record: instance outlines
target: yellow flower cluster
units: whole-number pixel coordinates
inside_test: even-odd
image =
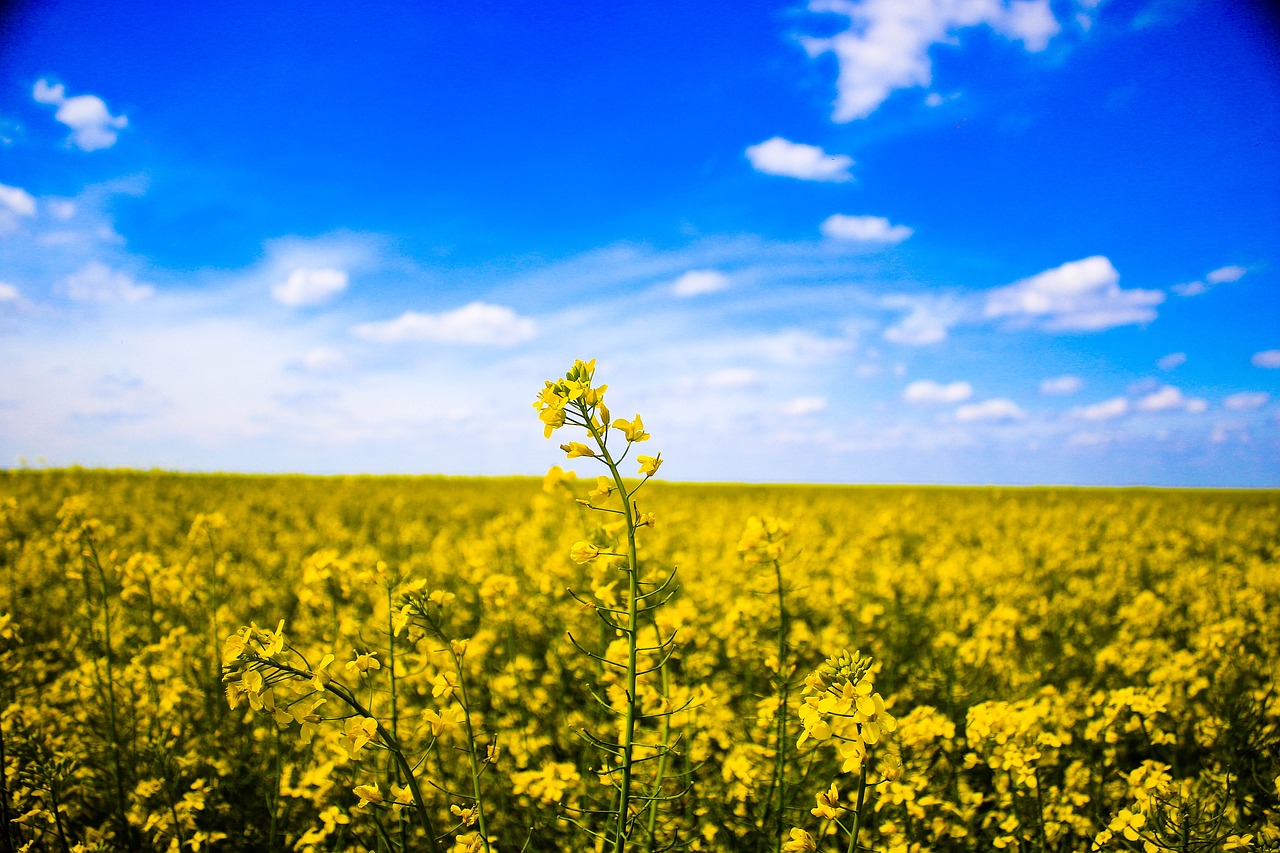
[[[615,804],[601,778],[619,762],[585,738],[619,743],[628,690],[617,669],[586,657],[573,644],[624,662],[629,649],[599,615],[617,620],[627,601],[628,527],[619,524],[623,493],[642,479],[631,466],[622,483],[558,471],[540,479],[190,476],[122,471],[0,471],[0,851],[292,851],[597,849],[579,826]],[[634,800],[632,846],[668,843],[710,853],[845,850],[857,819],[857,848],[908,853],[1277,850],[1280,832],[1280,503],[1270,491],[741,487],[662,483],[643,485],[660,523],[633,518],[639,564],[680,567],[679,582],[637,605],[637,744],[666,742],[662,808]],[[545,405],[585,424],[579,400],[604,428],[603,395],[587,363]],[[608,421],[611,454],[648,437],[640,418]],[[769,562],[785,564],[787,642],[778,643],[780,615]],[[429,836],[391,742],[418,776]],[[654,750],[638,755],[640,781],[658,777]],[[673,636],[679,644],[667,661],[654,649]],[[778,772],[778,731],[789,757]],[[586,426],[580,442],[602,458]],[[485,798],[482,830],[473,779]]]

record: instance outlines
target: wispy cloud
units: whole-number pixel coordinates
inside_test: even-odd
[[[68,276],[60,282],[59,290],[72,301],[106,303],[113,302],[134,303],[150,297],[155,291],[151,285],[137,282],[125,272],[112,269],[103,263],[94,261],[88,264],[77,272]]]
[[[1228,283],[1237,281],[1245,275],[1248,270],[1244,267],[1236,265],[1231,265],[1216,269],[1208,273],[1205,277],[1208,282],[1212,284]]]
[[[787,415],[794,416],[801,416],[818,413],[825,410],[829,404],[825,396],[802,396],[789,401],[782,406],[782,412]]]
[[[1181,352],[1176,352],[1165,355],[1156,361],[1157,367],[1162,370],[1171,370],[1180,366],[1186,362],[1187,358],[1185,353]]]
[[[969,382],[959,381],[944,384],[931,380],[917,380],[907,385],[903,392],[903,399],[909,403],[932,404],[941,404],[961,402],[968,399],[972,393],[972,387]]]
[[[1069,395],[1078,392],[1083,386],[1083,382],[1078,376],[1067,375],[1043,380],[1040,385],[1041,394],[1052,395]]]
[[[952,0],[922,0],[910,3],[893,0],[815,0],[808,5],[811,12],[837,14],[850,19],[848,28],[828,38],[805,38],[801,41],[811,57],[832,52],[838,61],[837,93],[833,117],[838,123],[864,118],[874,112],[894,91],[931,85],[932,65],[928,50],[937,43],[954,41],[959,31],[984,24],[1010,39],[1019,41],[1031,52],[1043,50],[1060,29],[1047,0],[956,2]]]
[[[1269,369],[1280,368],[1280,349],[1275,349],[1256,352],[1251,359],[1251,364],[1257,367]]]
[[[1123,325],[1150,322],[1156,318],[1155,306],[1164,301],[1164,293],[1157,291],[1119,288],[1119,274],[1105,256],[1094,256],[1064,264],[988,293],[984,313],[988,318],[1007,319],[1016,323],[1034,324],[1053,331],[1098,331]]]
[[[1129,401],[1124,397],[1115,397],[1097,403],[1073,408],[1070,413],[1073,417],[1092,421],[1107,420],[1123,416],[1129,411]]]
[[[33,98],[38,102],[56,106],[55,119],[72,129],[71,142],[83,151],[92,151],[112,147],[119,137],[117,131],[127,126],[127,117],[123,115],[113,116],[102,99],[94,95],[67,96],[63,83],[51,85],[44,79],[37,81],[33,89]]]
[[[882,303],[884,307],[909,312],[885,329],[883,337],[890,342],[910,346],[926,346],[940,343],[946,339],[950,328],[962,320],[966,313],[965,307],[955,300],[928,295],[898,295],[884,298]]]
[[[1249,411],[1258,409],[1265,405],[1271,397],[1268,392],[1241,392],[1227,396],[1223,401],[1223,406],[1227,409],[1235,411]]]
[[[1018,420],[1026,417],[1026,413],[1014,402],[1006,398],[995,398],[961,406],[955,412],[956,421],[962,422]]]
[[[1248,268],[1237,265],[1228,265],[1211,271],[1204,276],[1203,280],[1198,280],[1173,285],[1171,290],[1181,296],[1187,297],[1200,295],[1207,292],[1212,286],[1238,281],[1248,272]]]
[[[726,289],[729,285],[729,278],[724,274],[715,270],[692,270],[683,274],[671,284],[671,291],[674,295],[685,298],[718,292]]]
[[[346,289],[348,282],[347,271],[328,268],[311,269],[301,268],[291,272],[286,280],[277,284],[272,287],[272,296],[277,302],[291,307],[319,305],[328,301]]]
[[[1196,399],[1187,399],[1178,388],[1166,385],[1140,398],[1135,405],[1136,409],[1145,412],[1162,412],[1174,410],[1184,410],[1192,412],[1204,411],[1207,407],[1207,401]]]
[[[861,242],[884,243],[896,243],[904,241],[914,233],[912,228],[902,225],[892,225],[887,218],[878,216],[833,214],[821,223],[821,232],[829,238]]]
[[[440,313],[422,313],[410,310],[391,320],[356,324],[352,331],[357,337],[380,343],[415,341],[450,344],[465,344],[507,347],[531,340],[536,336],[536,325],[532,319],[520,316],[509,307],[476,301],[453,310]]]
[[[746,155],[754,169],[762,173],[814,181],[845,182],[852,180],[850,169],[854,162],[848,155],[826,153],[821,147],[789,141],[781,137],[774,137],[764,142],[746,148]]]
[[[18,216],[31,217],[36,214],[36,200],[25,190],[18,187],[0,184],[0,208]]]

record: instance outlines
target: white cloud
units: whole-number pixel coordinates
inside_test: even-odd
[[[1040,388],[1041,394],[1054,395],[1068,395],[1078,392],[1083,386],[1082,380],[1075,376],[1067,375],[1059,377],[1047,379],[1041,382]]]
[[[1176,293],[1185,297],[1199,295],[1207,292],[1211,285],[1234,282],[1240,279],[1248,272],[1247,268],[1236,265],[1229,265],[1214,270],[1206,274],[1203,281],[1198,280],[1187,283],[1173,285],[1171,289]]]
[[[501,346],[510,346],[531,340],[536,336],[536,326],[533,320],[518,315],[511,308],[477,301],[453,310],[435,314],[407,311],[393,320],[358,324],[351,331],[358,337],[381,343],[408,341],[425,341],[439,343],[458,343]]]
[[[1187,358],[1184,352],[1175,352],[1164,356],[1157,360],[1156,364],[1162,370],[1171,370],[1185,363]]]
[[[787,415],[800,416],[821,412],[827,408],[827,398],[820,396],[804,396],[793,399],[782,406],[782,412]]]
[[[876,242],[897,243],[905,240],[913,234],[913,229],[903,225],[891,225],[887,218],[876,216],[858,216],[839,214],[833,214],[821,223],[821,232],[829,238],[865,242]]]
[[[824,362],[837,355],[848,351],[854,346],[854,339],[844,337],[825,337],[798,329],[787,329],[753,339],[750,344],[752,351],[764,355],[775,363],[787,365],[806,365]]]
[[[345,271],[328,268],[309,269],[300,268],[292,271],[286,281],[273,286],[271,291],[274,299],[282,304],[293,307],[317,305],[325,302],[346,289],[348,282],[348,275]]]
[[[1129,408],[1128,400],[1123,397],[1116,397],[1098,403],[1074,408],[1071,412],[1072,416],[1087,420],[1106,420],[1122,416],[1128,412]]]
[[[747,368],[728,368],[715,371],[709,374],[705,380],[707,387],[717,390],[732,390],[750,387],[759,383],[760,379],[759,374],[754,370]]]
[[[1028,51],[1041,51],[1060,30],[1046,0],[912,0],[813,0],[808,7],[812,12],[841,14],[850,20],[849,28],[829,38],[806,38],[802,42],[811,56],[834,52],[839,66],[834,121],[845,122],[870,116],[896,89],[930,86],[933,71],[928,51],[933,44],[953,41],[960,30],[984,24],[1009,38],[1021,41]]]
[[[0,282],[0,303],[7,302],[15,302],[19,300],[19,292],[16,287],[8,283]]]
[[[318,372],[326,372],[343,369],[349,365],[348,361],[341,351],[330,347],[318,347],[308,351],[303,357],[300,364],[307,369]]]
[[[1229,265],[1209,272],[1205,277],[1209,283],[1214,284],[1233,282],[1239,280],[1247,272],[1246,268],[1236,265]]]
[[[66,277],[59,285],[59,290],[73,301],[106,303],[113,302],[135,303],[153,295],[154,289],[151,285],[137,282],[124,272],[114,271],[101,262],[91,262],[77,272]]]
[[[1014,402],[1006,398],[996,398],[962,406],[956,410],[955,415],[957,421],[964,422],[1002,420],[1015,420],[1025,417],[1025,412]]]
[[[27,217],[35,216],[36,211],[36,201],[29,193],[21,188],[0,184],[0,206],[17,215]]]
[[[1070,262],[1007,286],[988,291],[984,315],[991,318],[1007,317],[1017,321],[1038,323],[1051,330],[1096,331],[1127,324],[1148,322],[1156,318],[1154,307],[1165,299],[1162,291],[1124,290],[1118,286],[1119,274],[1105,256],[1094,256],[1082,260]]]
[[[1227,396],[1223,402],[1224,407],[1230,410],[1241,411],[1254,410],[1260,408],[1267,403],[1270,398],[1268,392],[1241,392]]]
[[[1171,386],[1164,386],[1141,398],[1136,405],[1137,409],[1148,412],[1155,412],[1183,408],[1187,402],[1178,388]]]
[[[906,402],[928,404],[957,403],[968,399],[973,392],[970,383],[962,381],[953,382],[945,385],[932,380],[918,380],[908,384],[903,393],[903,397]]]
[[[63,199],[49,201],[46,206],[51,216],[60,221],[67,221],[74,217],[77,211],[77,207],[75,203],[71,201]]]
[[[1280,368],[1280,350],[1266,350],[1254,354],[1251,359],[1251,364],[1257,367],[1273,369]]]
[[[711,270],[692,270],[683,274],[671,284],[671,292],[675,295],[681,297],[689,297],[717,292],[726,289],[729,283],[728,277],[719,271]]]
[[[884,338],[894,343],[913,346],[921,346],[939,343],[947,338],[948,330],[960,320],[964,312],[962,306],[949,299],[901,295],[884,298],[880,303],[887,308],[909,311],[908,313],[884,332]]]
[[[93,95],[83,95],[67,98],[63,84],[51,85],[43,79],[34,84],[33,97],[38,102],[58,106],[55,119],[72,128],[71,140],[78,147],[86,152],[111,147],[117,140],[117,130],[127,126],[127,116],[112,116],[103,100]]]
[[[853,179],[849,168],[855,163],[849,156],[827,154],[821,147],[792,142],[780,137],[775,137],[746,149],[746,155],[755,169],[763,173],[809,180],[836,182],[845,182]]]

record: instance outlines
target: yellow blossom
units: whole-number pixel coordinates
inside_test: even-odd
[[[816,794],[816,806],[810,810],[812,814],[823,819],[836,820],[848,810],[840,806],[840,797],[837,785],[833,780],[828,790]]]
[[[571,546],[570,555],[572,560],[579,564],[583,564],[596,558],[601,553],[601,549],[591,543],[584,540],[579,540]]]
[[[613,427],[623,432],[629,442],[638,442],[647,440],[651,435],[644,431],[644,426],[640,415],[638,413],[633,419],[629,421],[625,419],[617,419],[613,421]]]

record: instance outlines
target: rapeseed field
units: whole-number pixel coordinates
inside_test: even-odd
[[[754,486],[662,483],[664,458],[640,416],[613,418],[589,361],[541,389],[529,425],[548,434],[548,476],[538,479],[238,476],[71,470],[0,471],[0,851],[664,851],[1212,851],[1280,849],[1280,503],[1275,492],[1113,489]]]

